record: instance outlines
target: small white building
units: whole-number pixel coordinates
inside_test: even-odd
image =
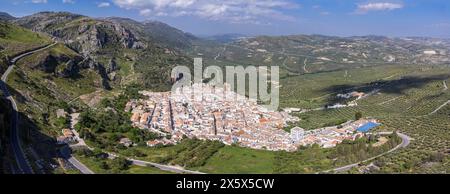
[[[436,51],[432,50],[425,50],[423,53],[427,55],[435,55],[438,53]]]
[[[299,127],[295,127],[291,129],[291,133],[290,134],[291,138],[294,142],[298,142],[304,139],[305,134],[305,130]]]
[[[119,143],[125,146],[126,147],[130,147],[134,144],[133,143],[129,138],[121,138]]]

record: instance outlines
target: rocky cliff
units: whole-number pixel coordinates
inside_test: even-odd
[[[14,20],[14,23],[23,27],[39,32],[45,33],[57,40],[63,43],[84,58],[80,66],[97,70],[99,74],[103,77],[105,85],[121,85],[129,79],[139,78],[145,86],[150,87],[163,84],[164,85],[168,84],[169,76],[171,68],[181,63],[190,64],[190,59],[180,54],[179,48],[189,47],[190,41],[196,38],[162,23],[152,22],[147,22],[143,23],[128,19],[120,18],[92,18],[76,14],[64,12],[42,12]],[[42,62],[50,62],[56,60],[67,62],[67,60],[53,57],[50,57]],[[67,71],[63,70],[62,75],[67,77]],[[64,69],[73,69],[71,63],[68,63],[69,67]],[[72,63],[79,62],[72,60]]]

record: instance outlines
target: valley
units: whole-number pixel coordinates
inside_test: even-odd
[[[245,37],[226,41],[199,38],[160,22],[140,22],[124,18],[94,18],[66,12],[42,12],[19,18],[6,17],[0,20],[0,73],[6,73],[7,80],[2,78],[5,88],[0,94],[7,98],[9,93],[17,105],[17,140],[30,164],[31,171],[38,173],[80,173],[61,152],[71,145],[77,144],[81,140],[60,131],[75,129],[91,149],[72,147],[73,156],[93,172],[102,174],[131,173],[171,173],[157,165],[175,166],[188,170],[205,173],[287,173],[448,173],[450,157],[450,95],[447,85],[450,80],[450,40],[433,38],[393,38],[374,36],[342,37],[311,35]],[[220,141],[219,137],[204,138],[200,135],[178,134],[177,143],[164,144],[165,140],[176,139],[176,128],[190,128],[194,126],[178,124],[170,130],[168,117],[183,123],[183,116],[163,116],[171,101],[179,114],[197,114],[198,109],[214,109],[214,105],[185,105],[183,100],[156,96],[170,90],[172,84],[171,69],[181,64],[193,69],[193,57],[202,57],[207,66],[280,66],[280,112],[288,111],[299,120],[282,121],[283,127],[266,127],[269,135],[253,146],[248,143],[254,140]],[[381,124],[359,138],[344,139],[330,147],[315,143],[278,148],[283,144],[261,143],[280,133],[288,139],[292,128],[300,128],[306,131],[330,127],[343,128],[346,122],[375,119]],[[126,109],[127,103],[145,99],[154,103],[141,110],[150,115],[157,103],[165,103],[158,108],[161,115],[154,124],[161,127],[136,127],[140,120],[131,121],[132,112]],[[3,99],[0,103],[1,149],[18,143],[7,139],[16,130],[6,126],[12,122],[9,118],[14,111],[3,109],[9,105],[8,100]],[[17,157],[9,150],[2,153],[2,170],[14,174]],[[205,127],[209,121],[221,120],[216,113],[197,121]],[[274,120],[277,115],[263,112],[249,113],[258,122],[262,114]],[[402,134],[411,137],[408,145],[394,150],[403,143]],[[79,123],[71,127],[71,115],[80,114]],[[142,166],[133,165],[130,159],[149,162]],[[230,105],[220,118],[233,111],[237,105]],[[249,135],[258,135],[262,128],[256,126]],[[106,153],[115,153],[121,156],[111,159]],[[240,105],[244,112],[255,107]],[[345,171],[327,171],[345,166]],[[149,147],[148,142],[163,142]],[[142,95],[142,91],[149,91],[151,95]],[[230,135],[236,126],[243,125],[230,126]],[[222,119],[229,123],[233,119]],[[379,135],[390,131],[390,135]]]

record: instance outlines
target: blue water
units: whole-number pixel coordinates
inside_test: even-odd
[[[365,133],[376,127],[380,125],[381,124],[373,123],[375,122],[370,122],[358,128],[357,131]]]

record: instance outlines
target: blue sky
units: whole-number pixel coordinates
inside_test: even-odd
[[[148,20],[158,20],[169,24],[182,30],[198,35],[206,35],[232,33],[255,35],[321,34],[326,35],[348,36],[359,35],[381,35],[401,37],[408,36],[422,36],[450,38],[450,1],[446,0],[92,0],[0,0],[1,4],[0,11],[7,12],[15,16],[23,16],[42,11],[68,11],[94,17],[105,17],[114,16],[131,18],[139,21]]]

